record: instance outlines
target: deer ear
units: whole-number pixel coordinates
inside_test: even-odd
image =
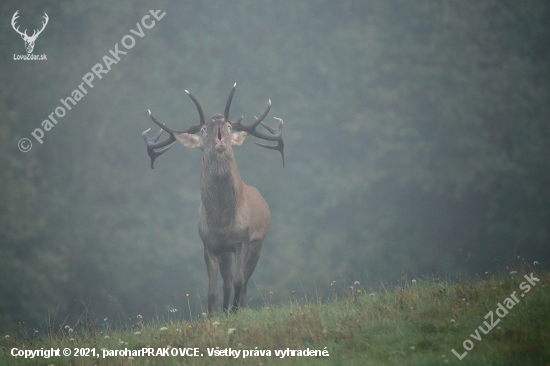
[[[231,144],[237,146],[241,146],[248,137],[249,135],[248,133],[244,131],[240,131],[240,132],[231,134]]]
[[[202,137],[192,134],[184,133],[180,133],[182,134],[174,134],[177,140],[181,143],[186,147],[192,149],[198,147],[202,149],[203,149]]]

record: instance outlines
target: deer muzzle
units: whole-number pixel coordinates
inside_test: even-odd
[[[224,143],[224,138],[221,132],[220,128],[219,127],[215,137],[215,148],[218,152],[222,152],[226,150],[227,148],[227,146],[225,142]]]

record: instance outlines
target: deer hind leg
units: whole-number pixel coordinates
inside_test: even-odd
[[[231,268],[232,264],[232,252],[225,252],[220,255],[220,269],[221,275],[223,279],[223,294],[224,298],[223,303],[223,311],[226,312],[228,311],[230,298],[233,284],[233,280]]]
[[[244,307],[245,303],[248,281],[252,274],[258,262],[262,246],[262,240],[255,240],[247,244],[245,242],[241,251],[237,251],[236,260],[236,272],[234,282],[235,293],[234,298],[235,311],[240,307]]]
[[[204,256],[207,269],[209,279],[208,292],[208,313],[209,317],[213,316],[215,310],[217,298],[217,291],[218,261],[218,257],[208,251],[205,246],[204,252]]]

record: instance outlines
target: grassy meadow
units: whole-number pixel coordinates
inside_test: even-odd
[[[382,286],[382,290],[373,291],[359,283],[333,284],[334,291],[327,295],[311,299],[294,295],[279,303],[271,303],[265,295],[263,308],[249,308],[232,315],[218,314],[210,319],[203,316],[193,316],[192,320],[163,322],[137,318],[125,325],[114,325],[107,321],[95,321],[86,317],[76,325],[65,324],[47,334],[27,329],[23,324],[16,334],[2,335],[0,361],[2,365],[224,365],[235,364],[258,365],[469,365],[550,365],[550,272],[523,265],[523,269],[499,274],[485,273],[481,279],[449,281],[441,278],[408,279],[395,286]],[[24,352],[40,350],[59,350],[60,355],[47,358],[43,355],[25,359]],[[105,351],[126,350],[127,354],[103,357]],[[141,355],[135,352],[146,348],[152,353]],[[66,347],[71,351],[70,357],[61,354]],[[304,355],[308,350],[315,351],[316,355]],[[75,351],[85,355],[75,357]],[[221,351],[232,352],[228,357]],[[12,351],[23,356],[14,357]]]

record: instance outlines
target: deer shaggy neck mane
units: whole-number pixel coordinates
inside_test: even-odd
[[[236,163],[231,153],[229,158],[226,154],[230,151],[224,151],[223,156],[216,156],[217,152],[209,156],[205,153],[204,159],[201,172],[201,201],[204,206],[207,219],[209,226],[221,228],[231,225],[234,221],[236,215],[238,198],[242,195],[242,184]]]

